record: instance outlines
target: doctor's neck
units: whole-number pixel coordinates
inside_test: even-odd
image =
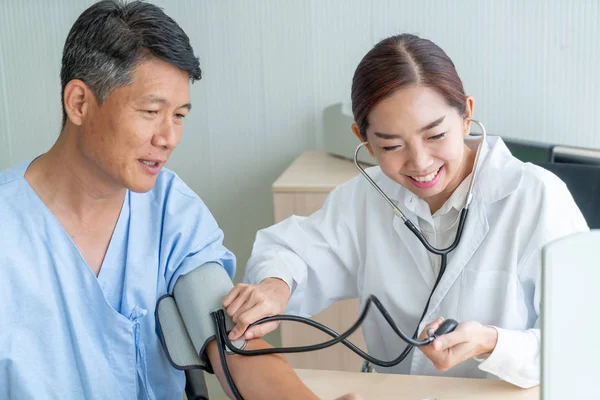
[[[121,209],[127,189],[117,184],[92,160],[83,153],[77,142],[77,128],[67,123],[55,143],[49,151],[33,161],[25,174],[25,178],[38,195],[47,206],[52,209],[51,204],[70,210],[81,219],[87,219],[113,211]]]

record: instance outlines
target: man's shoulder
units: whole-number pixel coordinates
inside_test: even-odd
[[[9,185],[14,182],[16,182],[24,180],[24,175],[27,168],[31,161],[27,161],[15,165],[3,170],[0,170],[0,193],[2,193],[2,190],[7,190]]]
[[[132,194],[138,199],[137,201],[147,202],[150,207],[156,212],[176,212],[177,215],[185,214],[186,210],[192,210],[196,212],[206,207],[200,197],[174,172],[164,167],[159,174],[155,186],[149,192],[141,194]]]
[[[159,174],[155,185],[151,191],[149,192],[152,196],[168,198],[174,196],[181,196],[189,198],[191,200],[200,200],[199,196],[173,171],[166,168],[163,168]]]
[[[27,182],[24,177],[25,172],[30,162],[24,162],[0,171],[0,211],[6,220],[13,211],[19,213],[23,206],[22,203],[23,199],[27,196]]]

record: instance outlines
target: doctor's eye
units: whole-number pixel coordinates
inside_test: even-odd
[[[438,140],[444,138],[446,134],[446,132],[443,132],[443,133],[433,136],[428,139],[432,140]]]
[[[382,147],[384,151],[392,151],[398,149],[402,147],[401,145],[397,145],[393,146],[386,146]]]

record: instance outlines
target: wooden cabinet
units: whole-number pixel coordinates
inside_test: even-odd
[[[330,191],[340,184],[358,175],[354,165],[351,161],[339,158],[323,152],[305,152],[295,160],[273,184],[275,222],[279,222],[291,215],[307,216],[319,209]],[[316,352],[292,354],[285,355],[294,368],[335,370],[342,371],[360,371],[362,360],[341,343],[330,348]],[[312,318],[340,333],[348,329],[358,318],[358,299],[340,301]],[[285,322],[280,327],[282,345],[286,347],[319,343],[332,338],[314,328],[297,323]],[[364,350],[366,349],[361,329],[350,336],[349,340]]]

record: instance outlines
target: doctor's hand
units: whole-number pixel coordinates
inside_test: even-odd
[[[247,340],[263,336],[277,328],[279,322],[271,322],[255,326],[250,329],[246,330],[250,324],[265,317],[281,314],[285,311],[291,294],[289,286],[282,280],[278,278],[266,278],[259,285],[243,284],[237,284],[223,300],[223,305],[227,313],[232,319],[235,325],[229,335],[230,340],[236,340],[243,336]]]
[[[495,328],[481,325],[480,323],[472,321],[466,321],[458,325],[454,331],[440,336],[434,340],[431,344],[418,347],[433,363],[436,369],[445,371],[466,360],[484,354],[491,353],[495,348],[497,341],[497,332]],[[418,340],[423,340],[428,336],[427,331],[430,327],[435,331],[445,319],[442,316],[425,327]]]

